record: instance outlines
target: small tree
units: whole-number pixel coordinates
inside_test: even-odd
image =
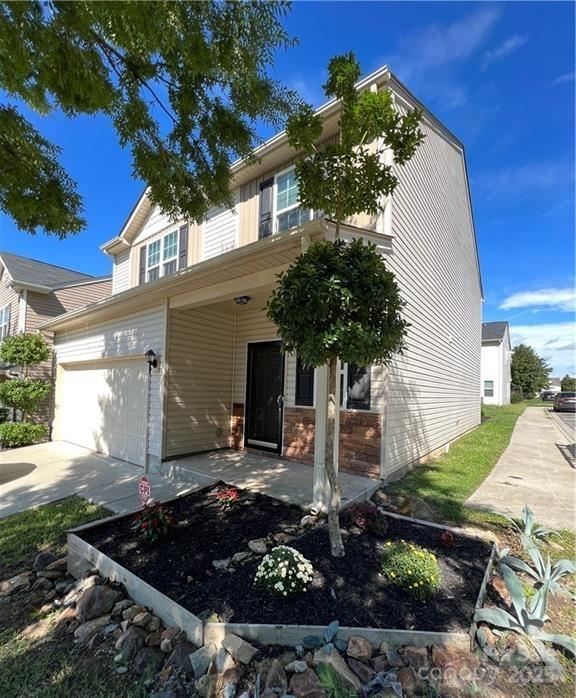
[[[572,377],[567,374],[561,379],[561,391],[576,391],[576,377]]]
[[[423,139],[419,126],[420,113],[412,110],[402,117],[395,111],[390,92],[357,91],[356,84],[360,76],[360,67],[354,55],[350,53],[332,58],[328,67],[329,78],[324,87],[327,96],[339,99],[341,107],[338,142],[322,144],[322,121],[308,105],[290,119],[286,129],[290,145],[305,155],[295,166],[302,207],[321,211],[335,223],[337,241],[314,243],[281,277],[268,302],[268,318],[277,325],[285,350],[297,352],[305,363],[316,367],[328,363],[329,369],[326,421],[325,466],[330,488],[328,519],[332,556],[342,556],[344,552],[339,524],[341,493],[334,461],[337,365],[338,359],[359,365],[389,362],[393,354],[402,350],[406,324],[399,315],[402,305],[397,285],[374,246],[357,239],[347,246],[339,238],[341,224],[349,217],[364,212],[375,215],[383,210],[385,200],[395,189],[397,182],[392,166],[385,162],[385,149],[390,148],[397,164],[402,165],[410,159]]]
[[[520,343],[513,351],[511,363],[511,374],[512,384],[521,388],[524,398],[532,398],[540,390],[548,386],[549,382],[549,377],[552,369],[543,358],[538,355],[532,347]]]
[[[21,412],[21,421],[26,421],[26,414],[37,410],[50,391],[51,387],[49,381],[28,378],[29,369],[40,364],[49,358],[51,351],[42,335],[38,334],[26,333],[7,337],[0,345],[0,360],[13,366],[19,367],[22,371],[23,377],[11,379],[0,384],[0,402],[6,406]]]

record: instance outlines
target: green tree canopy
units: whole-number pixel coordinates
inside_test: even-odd
[[[0,360],[14,366],[21,367],[25,369],[39,364],[47,360],[51,354],[51,349],[42,335],[38,333],[24,333],[7,336],[0,344]]]
[[[520,387],[525,398],[532,398],[538,391],[548,386],[549,382],[549,377],[552,369],[543,358],[539,356],[533,348],[524,344],[519,344],[513,351],[511,363],[511,379],[512,385]]]
[[[21,411],[23,414],[36,411],[43,400],[47,397],[50,392],[51,387],[47,381],[36,379],[32,380],[23,378],[6,380],[0,384],[0,404]]]
[[[567,374],[561,379],[561,391],[576,391],[576,377],[572,377]]]
[[[143,0],[136,2],[66,2],[34,1],[0,3],[0,89],[43,116],[60,109],[66,116],[105,114],[112,120],[121,144],[132,152],[134,175],[149,185],[151,198],[170,216],[201,220],[211,205],[230,204],[230,163],[238,157],[250,157],[257,141],[256,124],[263,121],[278,127],[297,102],[296,96],[267,75],[276,49],[293,44],[281,23],[289,8],[288,2],[174,2]],[[40,229],[63,238],[84,228],[82,200],[73,182],[58,162],[59,148],[44,138],[13,104],[0,106],[0,208],[14,219],[19,228],[31,233]]]

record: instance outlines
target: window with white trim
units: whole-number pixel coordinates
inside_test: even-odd
[[[146,256],[146,280],[151,281],[173,273],[178,269],[178,253],[179,241],[178,230],[174,230],[164,235],[159,239],[155,240],[147,245]]]
[[[493,397],[494,395],[494,381],[484,381],[484,397]]]
[[[294,168],[292,168],[275,176],[275,198],[274,202],[275,208],[274,228],[275,232],[281,232],[310,221],[311,217],[311,210],[300,205],[298,183]]]
[[[341,363],[340,372],[340,406],[345,409],[371,410],[371,367],[361,367],[354,364],[349,364]]]
[[[0,308],[0,341],[1,341],[10,334],[10,304]]]

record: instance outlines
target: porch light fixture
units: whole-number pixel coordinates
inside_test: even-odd
[[[145,354],[145,358],[150,370],[152,369],[150,368],[156,368],[158,365],[157,355],[155,353],[152,349],[149,349]]]
[[[234,302],[238,305],[247,305],[250,300],[250,296],[240,296],[234,298]]]

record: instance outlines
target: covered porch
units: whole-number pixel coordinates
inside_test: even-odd
[[[314,483],[314,468],[307,464],[245,452],[234,451],[230,449],[185,457],[164,462],[158,468],[158,474],[189,484],[201,482],[205,484],[221,480],[232,485],[265,494],[277,499],[299,505],[308,510],[315,509],[317,503],[313,501]],[[346,473],[340,473],[340,481],[342,488],[342,506],[346,507],[355,502],[367,500],[379,486],[381,482]]]

